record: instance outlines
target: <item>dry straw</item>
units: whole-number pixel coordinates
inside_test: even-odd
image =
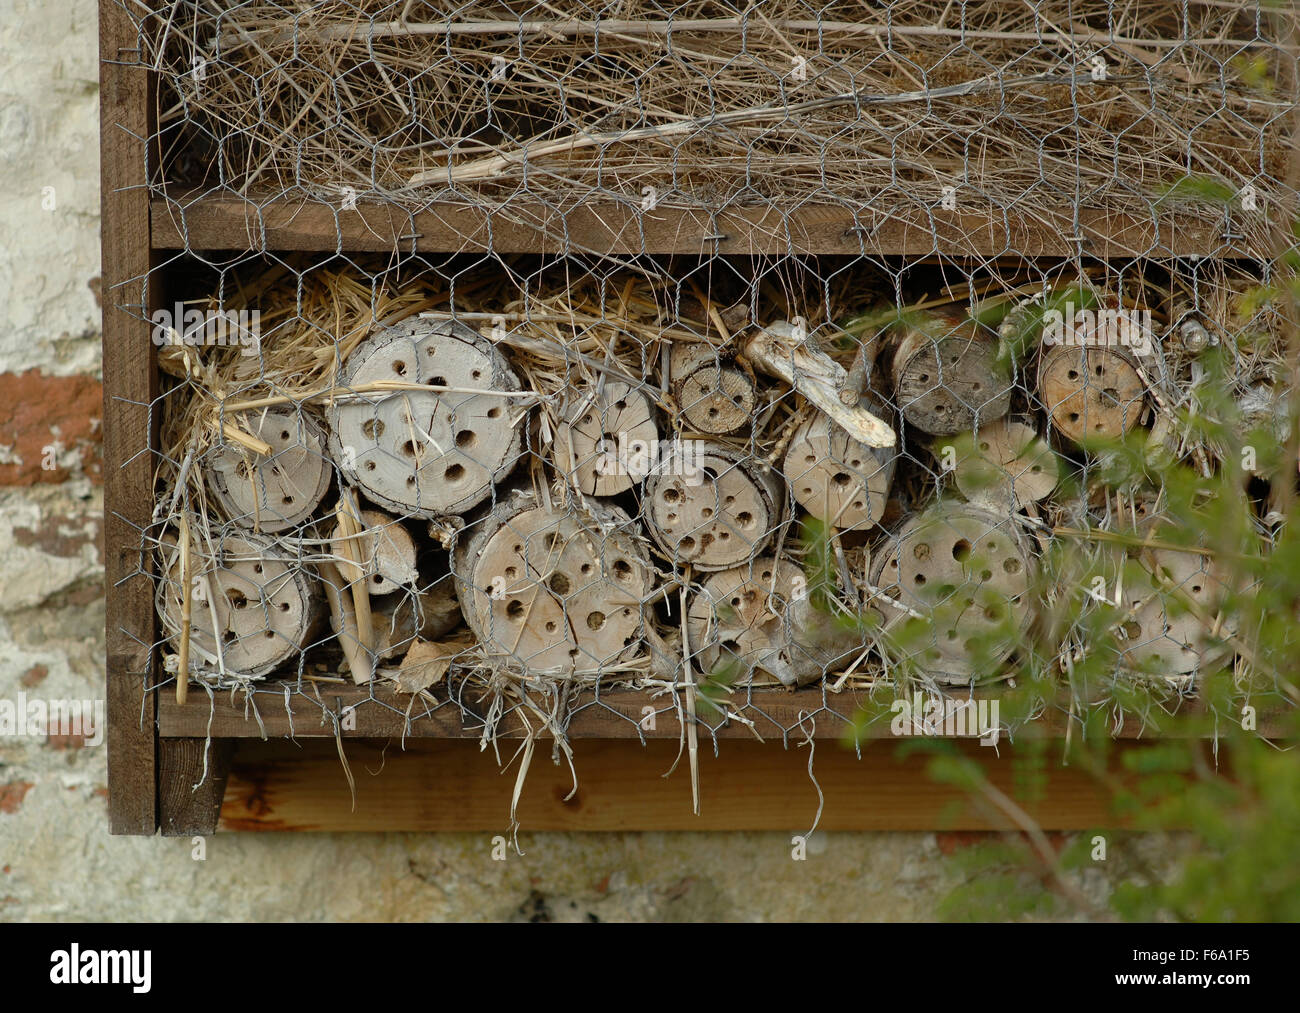
[[[516,0],[461,5],[451,17],[429,3],[252,0],[217,15],[215,4],[179,2],[154,34],[152,59],[170,83],[159,110],[169,176],[176,184],[222,183],[252,194],[368,195],[417,204],[439,198],[501,199],[522,194],[564,204],[596,194],[640,203],[648,186],[663,200],[692,203],[851,200],[885,211],[935,205],[945,184],[960,188],[963,211],[1028,212],[1043,204],[1091,206],[1148,217],[1158,196],[1190,174],[1239,190],[1251,185],[1262,204],[1284,197],[1285,131],[1296,90],[1293,11],[1201,0],[1182,4],[917,2],[885,7],[859,0],[810,6],[790,0],[765,0],[736,11],[700,0],[665,8],[637,0],[591,6],[580,19]],[[1204,208],[1165,208],[1174,217]]]

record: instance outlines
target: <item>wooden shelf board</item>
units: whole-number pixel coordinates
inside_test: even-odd
[[[565,209],[536,200],[516,200],[500,207],[443,201],[412,212],[392,204],[360,203],[352,210],[305,200],[244,198],[222,193],[210,196],[189,192],[151,200],[152,241],[155,249],[353,252],[400,250],[451,253],[558,253],[729,255],[807,254],[1012,259],[1071,257],[1080,252],[1071,208],[1041,205],[992,213],[958,213],[920,207],[887,212],[842,204],[801,203],[786,213],[770,205],[709,210],[663,206],[644,213],[636,204],[619,202],[585,203]],[[1102,210],[1080,210],[1078,228],[1084,256],[1103,259],[1185,256],[1258,259],[1267,255],[1242,238],[1224,239],[1224,222],[1163,215],[1141,218]]]
[[[505,834],[517,766],[501,773],[494,755],[471,742],[358,742],[347,745],[348,763],[357,783],[355,810],[335,745],[318,741],[296,745],[243,741],[236,750],[217,829],[243,831],[482,831]],[[572,786],[567,765],[550,763],[549,749],[535,754],[517,813],[526,840],[529,831],[764,830],[805,834],[818,809],[818,791],[808,776],[808,749],[743,742],[728,743],[715,758],[711,749],[700,750],[701,814],[692,814],[689,770],[684,758],[671,777],[664,777],[677,755],[677,743],[659,740],[640,744],[592,740],[574,744],[579,791],[566,802]],[[922,757],[900,758],[892,744],[877,742],[863,749],[861,760],[849,749],[826,743],[817,748],[813,772],[824,796],[821,830],[968,830],[1013,829],[1008,823],[991,821],[967,803],[961,790],[929,781]],[[1104,794],[1092,777],[1048,760],[1046,785],[1025,808],[1045,830],[1103,829],[1114,823]],[[964,742],[961,748],[983,766],[998,789],[1016,797],[1014,746],[995,750]],[[502,749],[502,763],[515,751]],[[491,848],[484,840],[484,861]]]

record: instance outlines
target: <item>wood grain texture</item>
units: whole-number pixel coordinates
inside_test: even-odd
[[[100,3],[101,212],[102,216],[104,443],[105,476],[106,688],[110,828],[113,834],[152,834],[157,826],[155,769],[154,696],[144,692],[145,674],[151,665],[155,626],[150,579],[142,572],[148,561],[140,553],[140,530],[149,520],[152,506],[150,454],[154,438],[150,407],[159,385],[147,325],[141,322],[151,295],[145,282],[151,265],[144,137],[149,136],[149,82],[146,69],[136,64],[137,32],[117,3]]]
[[[470,742],[378,742],[372,740],[347,746],[348,764],[358,784],[355,809],[334,743],[241,743],[234,760],[219,829],[249,831],[481,831],[506,834],[516,766],[501,774],[493,755]],[[711,749],[701,752],[701,815],[692,816],[690,779],[685,764],[665,778],[677,752],[676,742],[654,741],[647,743],[586,741],[574,745],[580,785],[574,797],[566,801],[572,787],[567,765],[555,766],[540,749],[531,766],[518,811],[522,831],[769,830],[804,835],[812,825],[818,808],[818,790],[808,776],[808,748],[729,741],[715,758]],[[959,790],[930,782],[921,756],[899,757],[893,743],[872,743],[858,759],[852,750],[825,742],[817,747],[813,770],[825,800],[820,826],[824,830],[956,830],[1011,829],[968,804]],[[1082,772],[1047,761],[1047,782],[1036,801],[1018,798],[1014,748],[987,749],[971,743],[962,748],[984,766],[995,786],[1020,801],[1045,830],[1066,830],[1113,826],[1106,799],[1094,781]],[[485,862],[491,844],[484,839]]]
[[[152,201],[153,243],[157,249],[309,250],[533,253],[594,252],[607,254],[778,255],[789,253],[1007,258],[1070,257],[1080,252],[1070,208],[1035,207],[1024,213],[973,214],[920,209],[890,212],[837,204],[802,204],[787,213],[769,206],[739,207],[716,211],[664,205],[645,213],[635,203],[584,203],[564,210],[538,201],[515,200],[504,206],[442,202],[411,212],[393,204],[361,203],[351,210],[309,201],[179,192]],[[1143,219],[1101,211],[1078,211],[1083,255],[1098,258],[1159,257],[1193,255],[1261,259],[1269,252],[1248,248],[1242,239],[1225,239],[1216,223],[1185,224],[1154,216]]]
[[[159,795],[159,823],[163,836],[206,836],[215,832],[227,784],[235,744],[229,740],[213,739],[209,744],[201,738],[160,740],[158,752]]]

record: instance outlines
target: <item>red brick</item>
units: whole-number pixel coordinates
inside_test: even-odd
[[[65,518],[55,516],[46,518],[37,528],[14,527],[13,534],[15,542],[23,547],[35,547],[50,555],[66,558],[78,558],[87,545],[95,546],[102,562],[102,520],[96,517],[91,519],[91,532],[84,531],[86,525],[80,520],[71,523]]]
[[[953,831],[951,832],[937,832],[935,836],[936,844],[943,855],[950,856],[960,849],[986,842],[990,839],[990,833],[983,831]]]
[[[7,814],[12,814],[16,812],[22,803],[26,795],[33,786],[33,782],[15,781],[0,786],[0,813]]]
[[[42,465],[46,447],[57,442],[61,452],[71,449],[78,451],[82,471],[97,484],[102,481],[102,385],[95,379],[84,376],[54,377],[33,369],[21,374],[0,373],[0,402],[5,408],[0,414],[0,445],[19,458],[21,463],[0,464],[0,486],[25,486],[62,483],[72,476],[66,469],[43,470]]]
[[[21,684],[26,688],[30,688],[34,687],[44,680],[48,675],[48,669],[45,665],[36,664],[26,671],[20,679]]]

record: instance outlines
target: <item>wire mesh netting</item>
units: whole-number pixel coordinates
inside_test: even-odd
[[[1285,440],[1285,319],[1268,298],[1296,194],[1289,142],[1296,100],[1296,16],[1289,8],[1213,3],[614,3],[583,5],[192,1],[130,10],[159,85],[148,185],[180,242],[148,278],[155,310],[146,315],[162,372],[155,521],[140,537],[156,581],[164,682],[184,676],[211,689],[242,689],[255,709],[300,693],[318,700],[334,679],[402,689],[411,718],[449,708],[491,738],[507,717],[561,738],[571,718],[630,686],[703,727],[762,723],[769,694],[809,686],[805,716],[852,716],[866,694],[915,686],[961,694],[1032,677],[1068,685],[1047,707],[1119,706],[1120,687],[1140,683],[1176,702],[1205,672],[1238,666],[1232,601],[1249,590],[1220,569],[1209,536],[1168,524],[1169,487],[1122,465],[1138,452],[1188,464],[1205,477],[1234,465],[1242,433],[1261,429]],[[763,254],[732,256],[657,254],[655,224],[678,208],[767,213]],[[422,243],[415,215],[459,206],[491,209],[501,222],[545,222],[545,253]],[[318,204],[331,208],[329,241],[316,252],[278,253],[260,231],[263,213]],[[629,214],[642,244],[625,257],[601,253],[565,224],[581,209]],[[385,252],[355,253],[357,211],[381,203],[410,225]],[[200,217],[215,200],[239,207],[249,226],[243,250],[205,239]],[[827,253],[804,241],[827,207],[845,212],[856,253]],[[1087,224],[1125,236],[1126,256],[1090,256]],[[1210,399],[1236,412],[1227,433],[1193,424]],[[889,220],[909,223],[907,248],[886,252],[879,241]],[[1065,241],[1069,255],[1042,258],[1039,231]],[[1250,537],[1267,542],[1270,504],[1262,501]],[[802,724],[769,720],[762,733],[805,734]]]

